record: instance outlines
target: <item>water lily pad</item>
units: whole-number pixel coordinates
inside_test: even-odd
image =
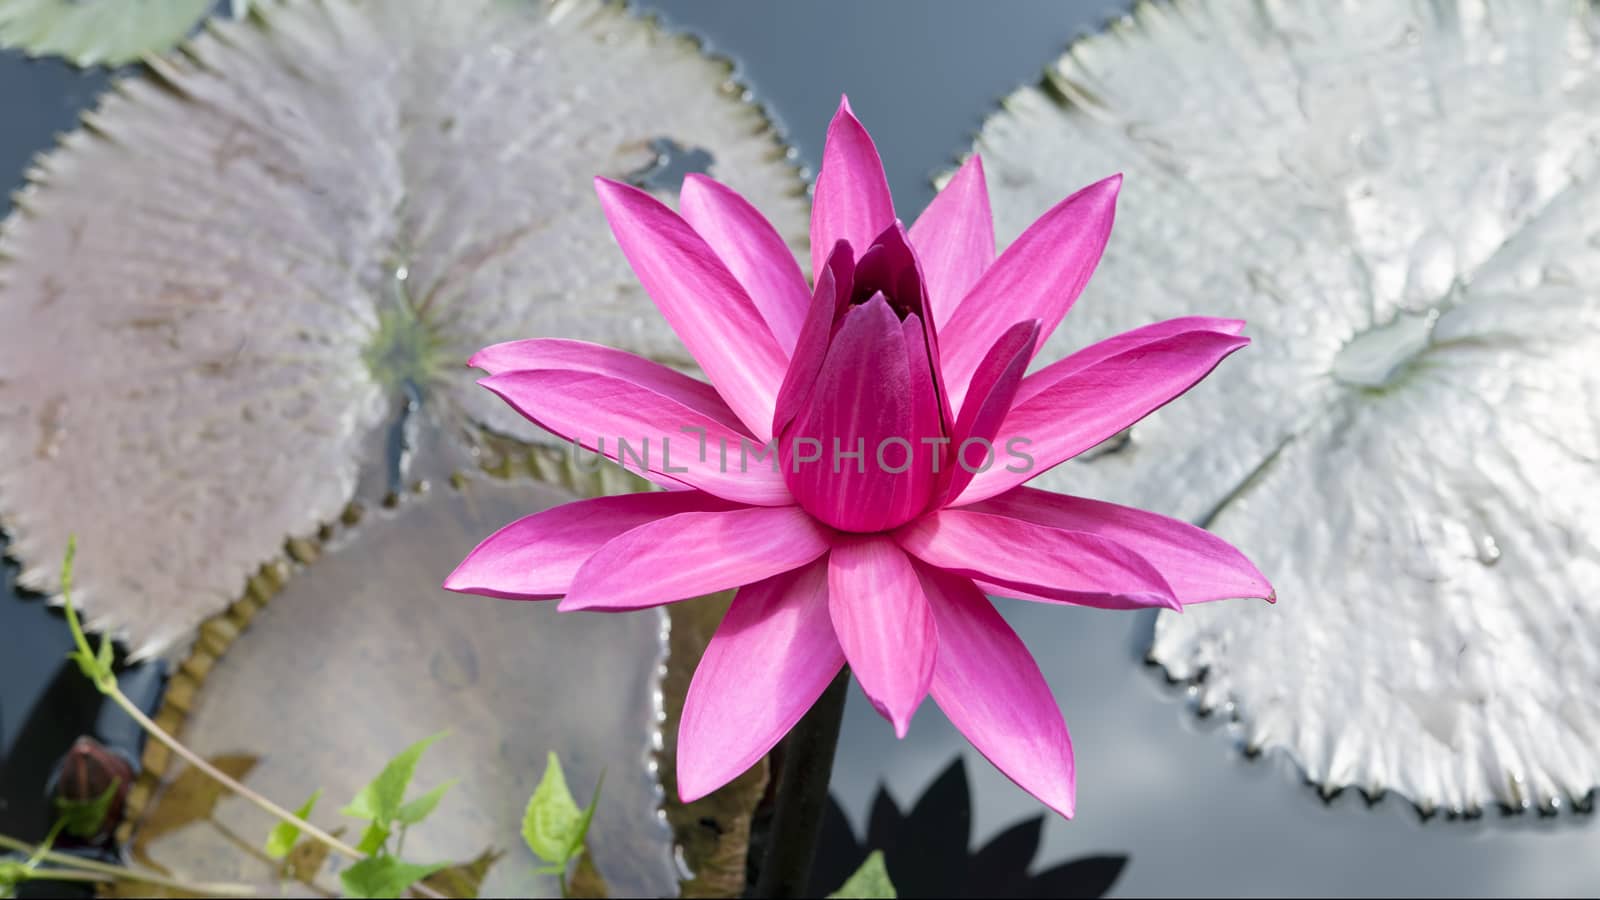
[[[403,846],[406,861],[468,864],[490,850],[503,854],[474,874],[486,896],[552,895],[556,881],[533,873],[540,864],[519,837],[524,809],[540,779],[548,752],[558,753],[573,790],[587,801],[602,771],[606,780],[588,838],[593,863],[614,896],[673,896],[679,884],[671,833],[658,811],[662,796],[651,762],[662,712],[656,686],[666,653],[665,616],[657,611],[625,616],[558,613],[553,603],[524,603],[448,594],[437,583],[479,539],[506,522],[569,498],[548,486],[479,477],[458,490],[446,487],[373,514],[358,532],[335,535],[314,563],[290,577],[210,666],[193,657],[176,678],[192,689],[178,710],[184,742],[203,755],[251,753],[260,757],[245,783],[269,796],[295,804],[318,786],[324,791],[312,820],[327,829],[343,823],[356,835],[365,823],[340,817],[336,809],[362,790],[389,758],[418,739],[449,729],[420,759],[410,793],[414,795],[459,778],[426,821],[410,829]],[[237,798],[224,798],[201,823],[134,838],[144,859],[199,880],[270,882],[278,863],[237,849],[259,847],[274,821]],[[324,870],[322,884],[333,887],[338,880]],[[163,809],[159,790],[152,811]]]
[[[1177,2],[1147,4],[1069,49],[1037,86],[1013,94],[979,136],[1004,240],[1069,190],[1119,170],[1127,172],[1115,232],[1098,274],[1047,351],[1054,354],[1156,319],[1193,313],[1245,317],[1255,343],[1179,402],[1135,426],[1129,435],[1042,479],[1049,486],[1160,510],[1206,524],[1247,551],[1278,587],[1278,606],[1230,601],[1161,615],[1152,654],[1175,677],[1195,681],[1202,706],[1235,709],[1250,747],[1287,749],[1316,783],[1401,793],[1426,809],[1469,811],[1497,801],[1513,808],[1565,805],[1600,784],[1600,600],[1591,589],[1600,577],[1600,374],[1600,18],[1593,3],[1502,1],[1397,4]]]
[[[119,65],[136,60],[144,54],[167,50],[186,35],[214,4],[216,0],[9,0],[0,6],[0,46],[20,48],[31,55],[60,55],[79,65]],[[236,13],[242,13],[243,5],[236,7]]]
[[[617,252],[591,189],[594,174],[630,179],[671,194],[670,175],[698,165],[744,192],[804,251],[808,204],[797,171],[763,115],[730,79],[731,66],[619,6],[586,0],[518,4],[487,0],[305,0],[259,3],[245,22],[217,21],[181,53],[151,61],[146,76],[122,81],[58,150],[38,160],[0,237],[0,511],[28,587],[51,592],[68,532],[79,533],[79,593],[94,626],[122,630],[140,657],[171,647],[239,593],[248,575],[281,551],[285,536],[313,534],[359,491],[373,497],[486,459],[485,432],[529,442],[543,435],[478,386],[463,361],[485,344],[514,337],[561,336],[599,341],[687,367],[690,361]]]

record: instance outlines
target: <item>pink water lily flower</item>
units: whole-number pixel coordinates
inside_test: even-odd
[[[445,582],[448,589],[507,598],[562,599],[561,610],[634,610],[739,587],[692,680],[680,728],[678,783],[685,802],[714,791],[758,761],[796,724],[846,663],[874,705],[902,738],[923,697],[931,697],[972,744],[1018,785],[1061,814],[1071,816],[1076,798],[1073,752],[1063,717],[1037,665],[986,595],[1111,609],[1170,608],[1226,598],[1273,598],[1269,582],[1239,551],[1200,528],[1152,513],[1024,487],[1025,481],[1111,437],[1188,389],[1247,341],[1240,321],[1197,317],[1160,322],[1102,341],[1028,375],[1029,363],[1083,290],[1109,237],[1120,175],[1089,186],[1050,209],[998,257],[981,162],[972,157],[908,231],[897,220],[877,150],[845,102],[831,123],[814,197],[811,285],[773,227],[737,193],[703,176],[685,179],[678,214],[643,191],[597,178],[598,196],[618,242],[641,282],[709,379],[708,384],[628,353],[576,341],[541,339],[492,345],[470,361],[491,374],[481,382],[538,425],[644,473],[670,490],[579,501],[518,520],[483,541]]]

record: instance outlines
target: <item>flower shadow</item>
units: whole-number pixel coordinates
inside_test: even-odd
[[[971,850],[971,794],[963,757],[958,755],[916,801],[909,813],[903,813],[881,784],[873,801],[865,841],[860,843],[837,800],[830,796],[809,888],[811,896],[824,896],[841,886],[873,850],[882,850],[890,878],[900,896],[1098,898],[1109,892],[1130,859],[1126,854],[1084,856],[1038,872],[1030,872],[1042,835],[1044,813],[1009,827],[979,849]]]

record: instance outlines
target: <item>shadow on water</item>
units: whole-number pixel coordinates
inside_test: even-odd
[[[1117,881],[1129,859],[1126,855],[1090,855],[1032,873],[1046,816],[1042,814],[1021,820],[975,850],[971,849],[972,797],[964,759],[958,755],[905,814],[881,785],[873,799],[865,841],[858,841],[843,808],[831,795],[810,886],[810,895],[823,896],[841,886],[874,849],[883,852],[891,882],[902,896],[1061,898],[1097,898],[1105,895]]]
[[[1593,852],[1600,830],[1593,815],[1505,815],[1492,811],[1470,821],[1439,816],[1424,821],[1411,804],[1393,794],[1370,803],[1354,790],[1324,799],[1284,754],[1271,752],[1248,758],[1228,709],[1201,718],[1186,686],[1169,684],[1159,668],[1141,666],[1154,617],[1002,600],[996,604],[1032,651],[1067,718],[1077,756],[1078,806],[1075,820],[1046,816],[1036,866],[1045,869],[1092,854],[1127,854],[1133,859],[1111,887],[1112,895],[1426,896],[1431,895],[1586,895],[1600,876],[1600,856]],[[870,837],[884,788],[890,798],[917,798],[946,775],[952,754],[964,758],[971,785],[971,834],[976,844],[987,844],[1042,810],[977,753],[931,703],[919,711],[905,740],[900,741],[857,689],[852,691],[833,777],[835,796],[847,821]]]

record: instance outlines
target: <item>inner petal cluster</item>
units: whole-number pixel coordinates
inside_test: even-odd
[[[942,387],[934,362],[938,354],[920,268],[903,229],[897,222],[856,258],[847,242],[838,242],[818,283],[799,347],[814,359],[798,358],[791,366],[789,387],[803,397],[793,417],[775,424],[780,463],[787,485],[802,508],[831,527],[848,532],[880,532],[903,525],[931,507],[940,487],[948,445]]]

